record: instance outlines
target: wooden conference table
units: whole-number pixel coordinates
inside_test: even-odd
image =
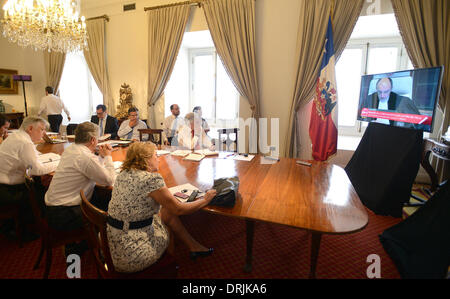
[[[368,224],[368,215],[345,172],[341,167],[325,163],[313,162],[311,167],[295,164],[296,159],[284,158],[272,164],[265,164],[265,159],[257,154],[252,161],[239,161],[214,157],[207,157],[199,162],[187,161],[180,157],[167,154],[159,157],[159,172],[163,177],[168,188],[189,182],[201,190],[206,190],[212,188],[214,179],[225,177],[238,176],[240,180],[239,193],[235,206],[231,208],[208,206],[203,208],[206,212],[245,219],[246,223],[247,253],[244,271],[251,272],[254,223],[258,221],[280,224],[309,231],[311,235],[310,278],[314,278],[318,257],[321,238],[322,234],[348,234],[362,230]],[[41,144],[36,148],[43,153],[50,152],[61,154],[68,143],[62,144]],[[112,152],[113,161],[124,161],[127,148],[120,148]]]

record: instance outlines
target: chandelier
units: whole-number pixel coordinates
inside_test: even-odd
[[[65,53],[87,49],[87,42],[86,25],[84,16],[79,17],[78,3],[74,0],[8,0],[3,8],[4,12],[4,18],[1,22],[3,26],[3,36],[11,42],[16,43],[22,47],[30,46],[36,50],[45,50]]]

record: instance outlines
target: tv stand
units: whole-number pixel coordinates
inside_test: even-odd
[[[349,178],[360,198],[362,203],[376,214],[393,216],[394,217],[401,217],[404,204],[409,201],[413,184],[419,170],[423,148],[423,131],[406,128],[397,127],[371,122],[368,126],[353,156],[345,168]]]

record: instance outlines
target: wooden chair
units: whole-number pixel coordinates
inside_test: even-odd
[[[122,273],[116,271],[110,253],[106,229],[107,218],[108,214],[92,205],[86,198],[82,189],[80,195],[82,199],[81,207],[84,219],[87,223],[89,234],[89,244],[95,259],[98,273],[101,278],[127,279],[142,278],[176,278],[178,265],[177,267],[174,257],[166,251],[160,259],[154,264],[142,271],[134,273]]]
[[[138,132],[139,130],[140,141],[144,140],[143,139],[143,134],[149,134],[150,137],[149,140],[156,144],[162,145],[162,129],[139,129]],[[156,139],[155,140],[155,135],[158,135],[158,138]]]
[[[218,129],[218,143],[216,147],[216,149],[220,151],[223,150],[224,146],[226,151],[238,152],[238,133],[239,129],[237,128],[230,128],[228,129]],[[221,137],[226,134],[226,139],[222,140]],[[233,134],[234,135],[234,139],[230,138]]]
[[[78,124],[71,123],[67,125],[66,130],[67,135],[74,135],[75,133],[75,129],[77,128]]]
[[[22,236],[22,228],[19,219],[20,212],[20,208],[19,204],[7,204],[9,205],[4,205],[0,206],[0,220],[13,219],[15,223],[15,230],[18,243],[19,247],[21,248],[23,247]]]
[[[79,242],[87,239],[87,231],[83,228],[71,231],[60,231],[49,227],[45,213],[42,213],[42,209],[38,202],[36,192],[34,179],[28,174],[29,168],[25,175],[25,182],[30,194],[30,201],[41,239],[41,247],[39,255],[33,269],[37,269],[40,265],[42,257],[45,251],[46,255],[45,270],[43,276],[43,278],[47,279],[49,274],[52,261],[52,254],[53,248],[64,246],[66,244]]]

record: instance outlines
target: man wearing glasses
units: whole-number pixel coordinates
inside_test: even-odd
[[[123,121],[119,129],[118,134],[119,138],[122,138],[130,140],[134,140],[139,141],[140,136],[139,135],[139,129],[147,129],[146,123],[139,119],[139,110],[135,107],[131,107],[128,111],[128,120]],[[143,134],[143,140],[148,140],[148,134]]]
[[[111,134],[111,139],[116,139],[117,137],[117,132],[119,127],[118,124],[118,120],[114,117],[107,114],[107,109],[105,105],[101,104],[96,107],[96,115],[91,116],[91,122],[98,125],[99,129],[99,136],[102,136],[106,134]]]

